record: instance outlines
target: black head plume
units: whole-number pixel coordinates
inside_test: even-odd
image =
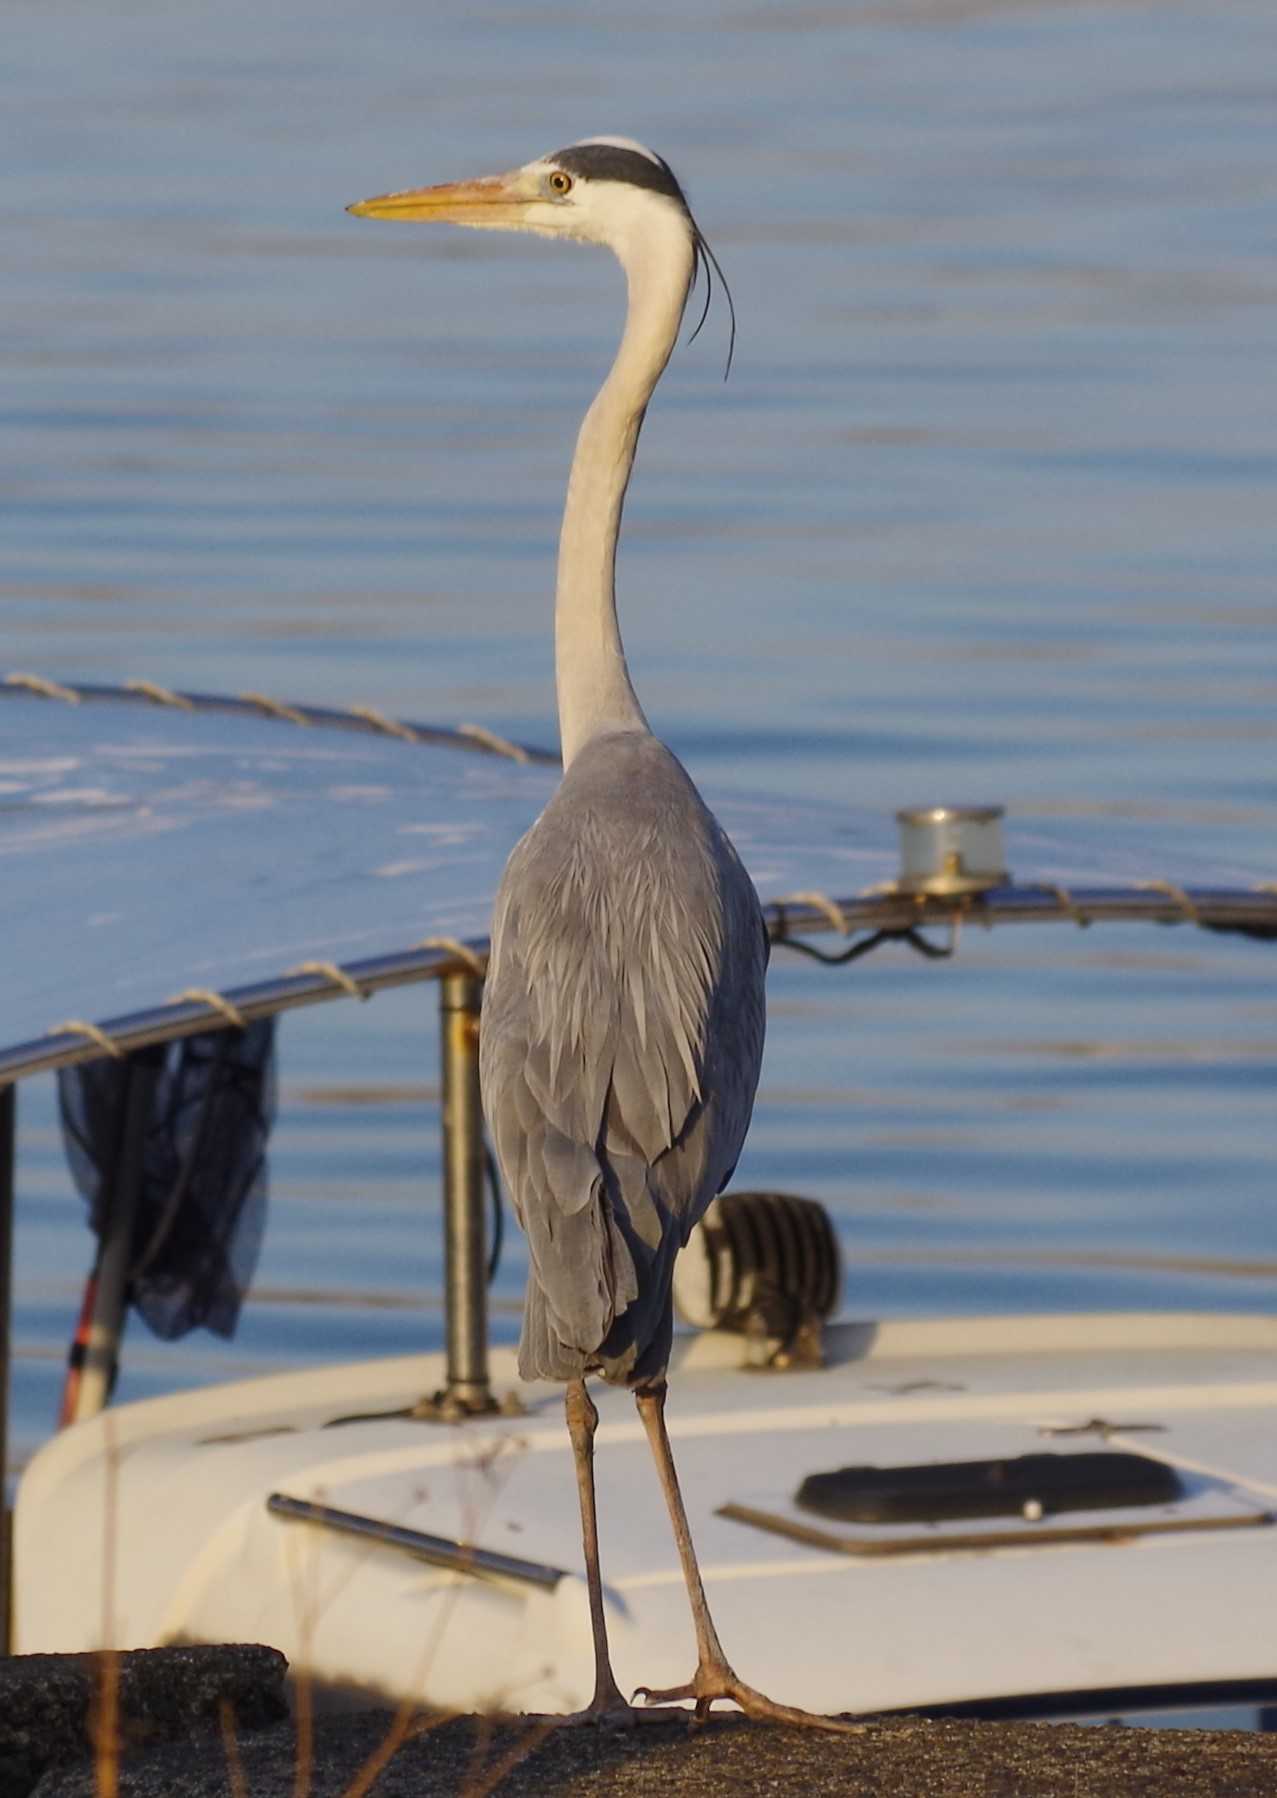
[[[717,274],[728,304],[730,324],[728,349],[723,378],[727,381],[732,365],[736,332],[736,318],[733,299],[726,278],[716,257],[693,219],[695,260],[693,281],[704,271],[706,287],[704,302],[699,320],[688,341],[693,342],[699,334],[709,314],[713,292],[713,273]]]

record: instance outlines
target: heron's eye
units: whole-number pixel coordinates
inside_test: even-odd
[[[573,188],[573,180],[565,171],[555,170],[549,175],[548,185],[552,192],[561,197],[567,195]]]

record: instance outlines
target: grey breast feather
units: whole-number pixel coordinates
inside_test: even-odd
[[[481,1039],[484,1105],[499,1161],[529,1243],[533,1280],[566,1358],[594,1356],[629,1306],[651,1314],[654,1328],[667,1312],[672,1255],[731,1172],[747,1129],[763,1047],[765,939],[756,894],[737,857],[676,759],[653,738],[630,732],[589,745],[575,760],[550,806],[512,853],[497,897]]]

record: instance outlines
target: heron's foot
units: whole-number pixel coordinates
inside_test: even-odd
[[[818,1714],[776,1702],[741,1680],[725,1660],[703,1660],[692,1679],[685,1686],[658,1690],[639,1686],[634,1695],[635,1699],[642,1698],[647,1705],[660,1706],[691,1698],[695,1701],[694,1717],[699,1721],[709,1717],[713,1703],[719,1699],[734,1702],[747,1716],[773,1722],[840,1733],[861,1733],[865,1725]]]
[[[597,1688],[590,1704],[578,1712],[547,1717],[542,1720],[555,1727],[583,1727],[630,1728],[644,1723],[677,1720],[689,1722],[689,1713],[680,1706],[645,1705],[641,1707],[627,1701],[618,1687],[613,1682]]]
[[[577,1712],[542,1716],[537,1720],[549,1727],[616,1729],[629,1729],[644,1725],[674,1722],[689,1724],[693,1721],[691,1714],[679,1705],[634,1705],[618,1697],[616,1704],[599,1705],[592,1704]]]

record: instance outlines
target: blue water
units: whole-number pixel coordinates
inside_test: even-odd
[[[1200,832],[1226,857],[1272,840],[1277,792],[1277,440],[1271,373],[1277,353],[1277,12],[1263,3],[764,6],[412,6],[405,0],[165,0],[12,0],[0,78],[11,147],[0,180],[9,256],[0,418],[0,662],[63,678],[263,691],[554,740],[548,600],[562,487],[576,422],[611,353],[623,296],[607,258],[578,248],[348,220],[344,203],[392,187],[499,169],[596,130],[635,133],[673,161],[732,284],[740,322],[735,369],[724,387],[725,313],[676,356],[650,413],[629,508],[620,579],[626,641],[648,713],[698,774],[882,809],[936,799],[1002,800],[1025,823],[1069,817]],[[1277,990],[1272,946],[1127,928],[967,935],[955,962],[934,967],[892,951],[834,975],[777,957],[764,1088],[740,1179],[825,1197],[844,1235],[848,1308],[863,1314],[1140,1306],[1271,1308],[1276,1300]],[[291,1363],[438,1344],[440,1270],[432,996],[426,989],[286,1020],[272,1215],[257,1292],[236,1343],[129,1344],[124,1394]],[[56,1138],[48,1081],[22,1091],[14,1420],[20,1457],[48,1432],[87,1245]],[[523,1262],[512,1240],[497,1282],[497,1331],[514,1332]]]

